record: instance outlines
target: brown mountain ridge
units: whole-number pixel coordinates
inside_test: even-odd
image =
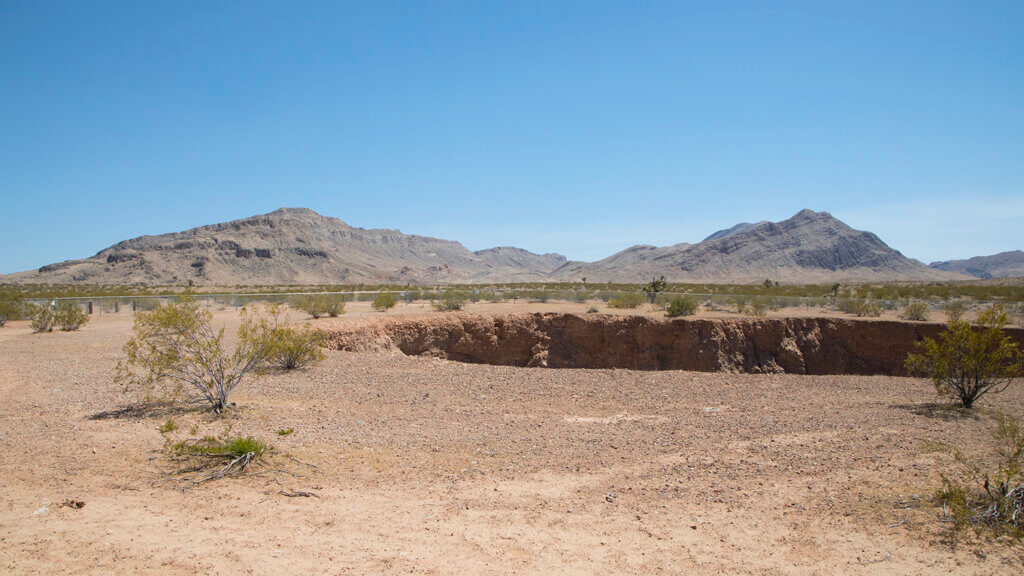
[[[353,283],[403,283],[424,284],[551,281],[642,282],[663,274],[671,282],[760,282],[767,278],[787,282],[941,280],[968,280],[967,274],[932,268],[902,255],[870,232],[856,231],[827,213],[804,210],[781,222],[744,223],[713,234],[698,244],[683,243],[664,247],[637,245],[596,262],[568,262],[562,254],[537,254],[515,247],[500,247],[472,252],[458,242],[403,233],[398,230],[357,228],[305,208],[283,208],[267,214],[155,236],[144,236],[120,242],[88,258],[43,266],[38,270],[0,276],[2,283],[175,284],[191,280],[200,285],[315,285]]]

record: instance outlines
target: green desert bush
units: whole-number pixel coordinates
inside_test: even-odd
[[[938,335],[938,339],[926,338],[916,344],[920,353],[908,355],[905,365],[908,373],[927,377],[932,380],[938,393],[952,398],[965,408],[971,408],[978,399],[990,392],[996,393],[1005,390],[1015,378],[1020,377],[1024,371],[1021,352],[1018,345],[1002,331],[1008,322],[1007,314],[1001,306],[995,305],[980,313],[975,327],[963,320],[951,321],[945,330]]]
[[[89,315],[83,310],[77,306],[69,302],[61,302],[53,311],[53,320],[55,325],[59,326],[60,330],[65,331],[73,331],[78,329],[89,321]]]
[[[372,304],[373,309],[383,312],[386,312],[397,304],[393,295],[389,293],[380,293],[375,299]]]
[[[689,296],[680,296],[673,299],[670,303],[666,312],[666,316],[671,317],[689,316],[696,313],[698,306],[698,301]]]
[[[928,318],[929,307],[927,303],[918,301],[913,301],[904,306],[901,312],[901,318],[911,321],[926,321]]]
[[[853,314],[859,317],[879,317],[882,313],[882,306],[878,303],[872,300],[866,299],[846,299],[839,303],[839,310],[845,313]]]
[[[318,294],[301,298],[297,304],[297,308],[309,314],[312,318],[317,319],[323,317],[337,317],[345,313],[345,303],[342,295],[332,294]]]
[[[467,296],[459,292],[449,290],[442,293],[438,299],[432,302],[432,306],[438,311],[452,311],[461,310],[467,301]]]
[[[229,405],[230,394],[242,382],[246,375],[263,369],[276,350],[277,311],[266,313],[250,308],[243,308],[234,351],[225,350],[224,329],[215,330],[211,325],[212,314],[198,303],[188,292],[175,301],[170,301],[149,312],[138,312],[135,316],[133,334],[123,348],[126,357],[118,363],[115,379],[127,387],[141,389],[149,400],[155,391],[162,390],[166,399],[173,400],[183,395],[193,402],[207,402],[215,412],[222,413]]]
[[[771,306],[770,302],[765,299],[760,297],[757,297],[750,300],[750,301],[746,307],[746,313],[756,317],[763,317],[767,315],[767,312]]]
[[[608,300],[608,306],[612,308],[623,309],[633,309],[638,307],[643,304],[645,299],[644,296],[638,293],[626,293],[613,297]]]
[[[315,366],[324,360],[324,354],[322,350],[325,340],[325,335],[322,331],[309,329],[308,325],[300,328],[278,325],[270,332],[271,350],[267,357],[268,366],[285,370],[289,370]]]
[[[967,485],[945,474],[941,474],[942,488],[936,493],[936,498],[958,530],[969,526],[979,529],[987,529],[1019,539],[1024,536],[1024,426],[1015,418],[999,413],[996,427],[991,433],[994,451],[998,462],[994,467],[978,464],[976,455],[969,456],[958,450],[954,452],[954,459],[966,469],[973,484]]]
[[[54,306],[43,304],[45,305],[32,305],[29,308],[30,326],[35,333],[52,332],[56,323],[55,308]]]
[[[9,293],[0,293],[0,327],[3,327],[8,321],[15,320],[19,320],[23,318],[25,313],[25,306],[21,298]]]
[[[961,321],[966,310],[966,307],[964,303],[959,301],[953,301],[946,304],[943,309],[947,318],[947,323],[951,323]]]

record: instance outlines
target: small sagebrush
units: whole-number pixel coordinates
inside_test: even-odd
[[[1024,427],[1016,418],[999,413],[996,427],[992,432],[992,438],[998,462],[994,469],[985,467],[977,463],[973,455],[966,455],[959,451],[954,452],[955,460],[967,469],[976,486],[969,486],[944,474],[941,476],[942,488],[936,493],[936,499],[956,529],[962,529],[969,526],[1006,534],[1018,539],[1024,536]]]
[[[432,302],[432,306],[438,311],[454,311],[461,310],[468,299],[466,295],[453,291],[446,291],[437,299]]]
[[[309,314],[314,319],[318,319],[322,317],[337,317],[345,313],[345,303],[341,295],[333,294],[317,294],[306,297],[299,297],[294,301],[293,306]]]
[[[396,305],[396,301],[393,295],[389,293],[380,293],[375,299],[372,304],[372,307],[376,310],[383,312],[387,312],[388,310]]]
[[[7,293],[0,293],[0,327],[3,327],[8,321],[15,320],[19,320],[23,318],[25,313],[25,306],[22,299]]]
[[[89,316],[85,311],[74,305],[68,302],[63,302],[56,307],[53,314],[54,323],[63,331],[75,331],[88,322]]]
[[[623,309],[633,309],[638,307],[643,304],[645,299],[644,296],[638,293],[626,293],[613,297],[608,300],[608,306],[612,308]]]
[[[902,310],[900,315],[904,320],[913,321],[926,321],[928,318],[929,307],[926,303],[917,301],[908,303]]]
[[[673,299],[668,306],[666,313],[666,317],[672,317],[689,316],[696,313],[698,306],[697,300],[688,296],[681,296]]]
[[[325,340],[325,334],[318,330],[313,330],[306,326],[300,329],[288,326],[276,326],[270,334],[270,351],[268,355],[267,364],[271,367],[286,370],[290,370],[314,366],[323,361],[324,355],[322,350]]]

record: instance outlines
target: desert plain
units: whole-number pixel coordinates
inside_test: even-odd
[[[960,470],[941,443],[984,454],[997,409],[1024,415],[1024,386],[1016,385],[970,412],[949,409],[927,380],[890,376],[753,374],[493,366],[385,351],[327,351],[324,363],[311,369],[249,377],[232,396],[237,405],[221,417],[203,410],[139,405],[139,394],[113,383],[113,372],[132,327],[132,313],[98,314],[78,332],[33,334],[25,322],[10,322],[0,334],[0,574],[1017,574],[1024,571],[1022,546],[951,531],[934,496],[942,474]],[[274,446],[266,460],[240,475],[191,486],[167,449],[168,440],[229,430],[232,435],[256,435]],[[584,313],[586,306],[556,303],[472,304],[467,313],[546,311]],[[372,324],[384,317],[360,302],[343,317],[312,322],[325,330]],[[401,305],[386,315],[440,315],[427,305]],[[238,325],[236,310],[215,310],[215,324]],[[179,429],[164,435],[157,429],[171,418]]]

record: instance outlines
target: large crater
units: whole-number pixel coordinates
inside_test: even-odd
[[[636,316],[585,315],[549,313],[482,315],[459,313],[424,317],[385,318],[361,325],[331,330],[328,339],[331,348],[356,351],[397,350],[408,355],[427,355],[465,362],[515,366],[540,366],[554,368],[621,368],[641,370],[681,370],[761,373],[905,375],[904,360],[919,339],[936,336],[943,326],[935,324],[837,318],[689,319],[662,320]],[[1006,329],[1015,342],[1024,343],[1024,329]]]

